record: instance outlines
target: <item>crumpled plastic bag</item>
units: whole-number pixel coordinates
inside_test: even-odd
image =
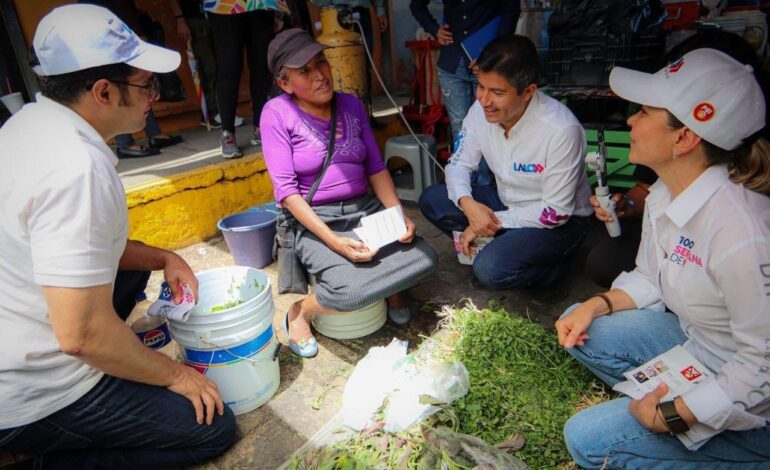
[[[357,365],[346,385],[342,402],[343,422],[348,426],[359,431],[369,424],[373,415],[382,405],[385,398],[389,398],[387,406],[384,411],[384,429],[389,432],[400,432],[436,413],[441,409],[433,404],[449,403],[467,394],[469,387],[469,379],[467,370],[460,361],[446,362],[428,346],[422,347],[412,354],[406,355],[407,343],[394,339],[388,346],[371,348],[369,352]]]

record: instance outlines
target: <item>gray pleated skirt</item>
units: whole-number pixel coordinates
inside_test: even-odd
[[[373,260],[365,263],[354,263],[330,248],[313,233],[297,222],[295,245],[297,256],[307,271],[315,277],[317,300],[322,307],[342,312],[356,310],[425,281],[433,274],[438,260],[436,253],[422,238],[416,237],[411,244],[393,243],[381,248]],[[359,240],[352,230],[359,226],[360,218],[384,210],[382,205],[372,194],[353,199],[325,205],[313,206],[314,211],[331,229],[339,235]],[[282,217],[292,217],[284,213]]]

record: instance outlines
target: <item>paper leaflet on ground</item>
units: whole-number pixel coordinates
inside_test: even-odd
[[[398,240],[406,233],[406,227],[402,207],[398,205],[365,217],[361,218],[361,227],[354,229],[354,233],[372,250],[376,250],[388,244]]]
[[[669,388],[669,393],[660,401],[668,401],[684,394],[699,383],[712,375],[710,371],[681,346],[679,345],[656,357],[642,365],[623,374],[628,380],[614,385],[613,390],[627,395],[635,399],[640,399],[659,386],[661,382],[666,383]],[[696,423],[688,432],[675,435],[690,450],[695,450],[704,444],[712,437],[719,432],[700,423]]]
[[[186,321],[188,318],[192,309],[195,305],[195,301],[191,287],[185,283],[181,284],[182,292],[182,300],[178,305],[174,302],[171,290],[167,283],[163,282],[161,286],[161,291],[158,299],[148,308],[147,315],[152,316],[161,317],[177,321]]]

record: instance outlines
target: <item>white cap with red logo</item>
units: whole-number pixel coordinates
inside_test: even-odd
[[[615,94],[629,101],[644,105],[666,109],[695,133],[705,140],[725,150],[735,149],[746,138],[765,127],[765,98],[750,65],[744,65],[722,52],[712,49],[705,48],[691,51],[654,74],[645,73],[615,66],[610,75],[610,86]]]

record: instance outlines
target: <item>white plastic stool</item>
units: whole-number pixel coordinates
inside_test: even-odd
[[[412,135],[403,135],[388,139],[385,145],[385,153],[384,158],[386,165],[391,158],[397,157],[406,161],[412,169],[413,183],[411,187],[401,187],[396,184],[396,190],[399,198],[404,200],[417,201],[425,187],[436,183],[435,165],[420,144],[416,141]],[[429,149],[431,154],[436,155],[436,141],[433,136],[425,134],[417,134],[418,139]]]

